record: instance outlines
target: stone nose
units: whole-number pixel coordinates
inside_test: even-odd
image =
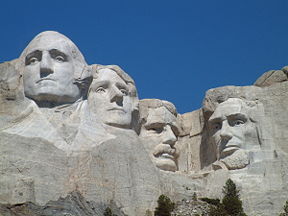
[[[117,87],[113,86],[112,87],[110,93],[110,100],[111,102],[115,102],[120,106],[124,105],[122,104],[123,100],[123,94]]]
[[[53,69],[52,61],[50,56],[48,52],[44,52],[43,51],[42,56],[40,67],[40,76],[41,78],[45,77],[54,72]]]
[[[231,127],[228,123],[227,121],[223,121],[222,123],[222,127],[220,133],[221,140],[225,141],[229,141],[233,136],[231,129]]]
[[[174,133],[170,125],[167,125],[165,128],[165,130],[163,136],[164,136],[163,139],[163,144],[169,144],[171,147],[174,146],[177,140],[177,138]]]

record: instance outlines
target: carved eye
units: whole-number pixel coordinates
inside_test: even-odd
[[[105,92],[105,88],[101,87],[98,87],[96,90],[97,93],[104,93]]]
[[[29,59],[29,64],[34,64],[38,62],[38,59],[35,57],[33,57]]]
[[[152,128],[149,128],[149,131],[156,133],[158,133],[158,134],[162,132],[163,132],[164,128],[162,127],[156,127]]]
[[[241,126],[239,125],[246,123],[242,120],[238,119],[233,121],[233,126]]]
[[[55,57],[56,61],[60,62],[64,62],[65,61],[64,57],[59,55],[60,56],[57,56]]]
[[[213,127],[214,130],[217,130],[221,129],[221,123],[217,122],[219,123],[214,123],[212,127]]]
[[[120,90],[123,94],[124,95],[128,95],[128,91],[125,89],[120,89]]]

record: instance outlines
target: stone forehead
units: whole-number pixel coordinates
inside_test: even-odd
[[[143,99],[139,101],[139,107],[141,118],[146,118],[148,114],[148,110],[149,108],[154,109],[156,109],[160,107],[164,107],[171,113],[175,116],[177,116],[177,112],[176,108],[171,102],[163,100],[157,99]]]
[[[42,32],[35,36],[31,41],[28,46],[32,43],[39,42],[37,41],[44,40],[48,40],[46,41],[53,40],[60,40],[71,41],[73,43],[69,38],[62,34],[58,32],[52,31],[44,31],[46,32]]]
[[[93,79],[93,83],[91,84],[95,84],[102,81],[113,82],[122,83],[126,85],[127,87],[128,85],[128,83],[127,83],[114,71],[110,69],[106,69],[108,68],[99,70],[98,75],[96,79]]]
[[[61,50],[64,51],[69,52],[68,54],[72,56],[72,46],[76,46],[71,44],[73,43],[68,41],[70,40],[68,38],[60,37],[57,35],[52,34],[54,35],[42,35],[38,37],[33,39],[28,45],[25,49],[23,54],[24,54],[26,58],[26,54],[27,55],[31,52],[37,49],[38,50],[44,50],[64,48],[66,50]]]
[[[223,115],[229,115],[235,113],[247,113],[249,108],[243,100],[238,98],[230,98],[224,102],[219,104],[210,118],[211,119],[222,116]]]
[[[60,42],[63,43],[63,40],[68,45],[72,52],[73,47],[75,47],[77,48],[75,44],[68,38],[62,34],[57,32],[51,31],[46,31],[41,33],[40,33],[33,38],[24,50],[20,56],[20,58],[22,57],[26,57],[27,53],[31,47],[42,44],[47,46],[50,44],[55,44]],[[78,49],[79,52],[78,55],[82,55]]]
[[[216,110],[223,109],[227,110],[227,111],[231,110],[232,111],[236,111],[240,112],[243,111],[243,108],[247,108],[247,106],[243,100],[238,98],[229,98],[229,99],[225,101],[222,103],[220,103],[216,109]]]
[[[92,70],[92,74],[94,79],[97,79],[99,72],[104,69],[112,70],[113,71],[126,82],[135,85],[135,83],[133,79],[120,67],[117,65],[105,65],[95,64],[91,66]]]
[[[171,124],[177,121],[176,116],[173,115],[168,109],[163,106],[162,107],[154,108],[149,108],[148,111],[148,115],[146,124],[158,123],[162,123]]]
[[[135,84],[134,80],[123,70],[118,66],[116,65],[106,65],[94,64],[90,66],[92,75],[93,77],[93,82],[97,82],[97,80],[99,77],[100,72],[106,73],[106,72],[110,71],[115,72],[116,75],[120,78],[128,85],[130,93],[130,96],[138,98],[137,90]],[[91,87],[93,87],[92,84]]]
[[[83,55],[78,48],[69,38],[62,34],[58,32],[54,31],[45,31],[40,33],[33,38],[25,49],[24,49],[19,58],[21,64],[23,68],[25,60],[25,59],[27,55],[31,51],[30,49],[37,45],[45,47],[50,45],[53,46],[60,46],[64,47],[66,46],[68,47],[75,66],[75,78],[77,78],[81,77],[84,67],[88,65],[87,64]]]

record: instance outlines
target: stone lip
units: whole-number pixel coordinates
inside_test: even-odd
[[[101,203],[96,203],[92,201],[88,201],[82,196],[80,192],[74,191],[70,193],[64,198],[60,198],[56,201],[50,201],[42,206],[36,204],[31,202],[27,202],[19,204],[12,205],[6,204],[0,204],[0,214],[14,216],[18,215],[27,216],[41,216],[39,215],[46,216],[65,216],[69,215],[78,216],[92,216],[90,215],[99,216],[103,216],[106,208],[109,207],[113,213],[119,216],[125,216],[125,214],[121,212],[115,203],[111,202],[107,204]]]

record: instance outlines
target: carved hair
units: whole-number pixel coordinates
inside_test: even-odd
[[[93,79],[97,79],[98,77],[99,71],[102,69],[110,69],[114,71],[128,86],[129,88],[129,95],[132,97],[137,97],[137,91],[136,89],[134,80],[125,72],[118,66],[116,65],[104,65],[96,64],[91,66],[92,68],[92,73]],[[90,85],[89,92],[91,88],[94,88],[91,86]]]
[[[164,100],[154,99],[144,99],[139,101],[140,122],[140,124],[142,124],[146,122],[148,116],[149,108],[155,109],[157,108],[164,107],[171,113],[176,117],[177,117],[177,111],[175,106],[170,102]]]
[[[255,123],[256,121],[257,123],[255,116],[253,115],[257,114],[257,109],[258,101],[253,101],[242,98],[238,98],[232,97],[224,101],[220,102],[216,108],[220,105],[220,104],[225,103],[229,100],[229,101],[234,100],[232,101],[237,101],[241,106],[242,107],[247,107],[248,109],[248,113],[247,113],[249,120]]]

